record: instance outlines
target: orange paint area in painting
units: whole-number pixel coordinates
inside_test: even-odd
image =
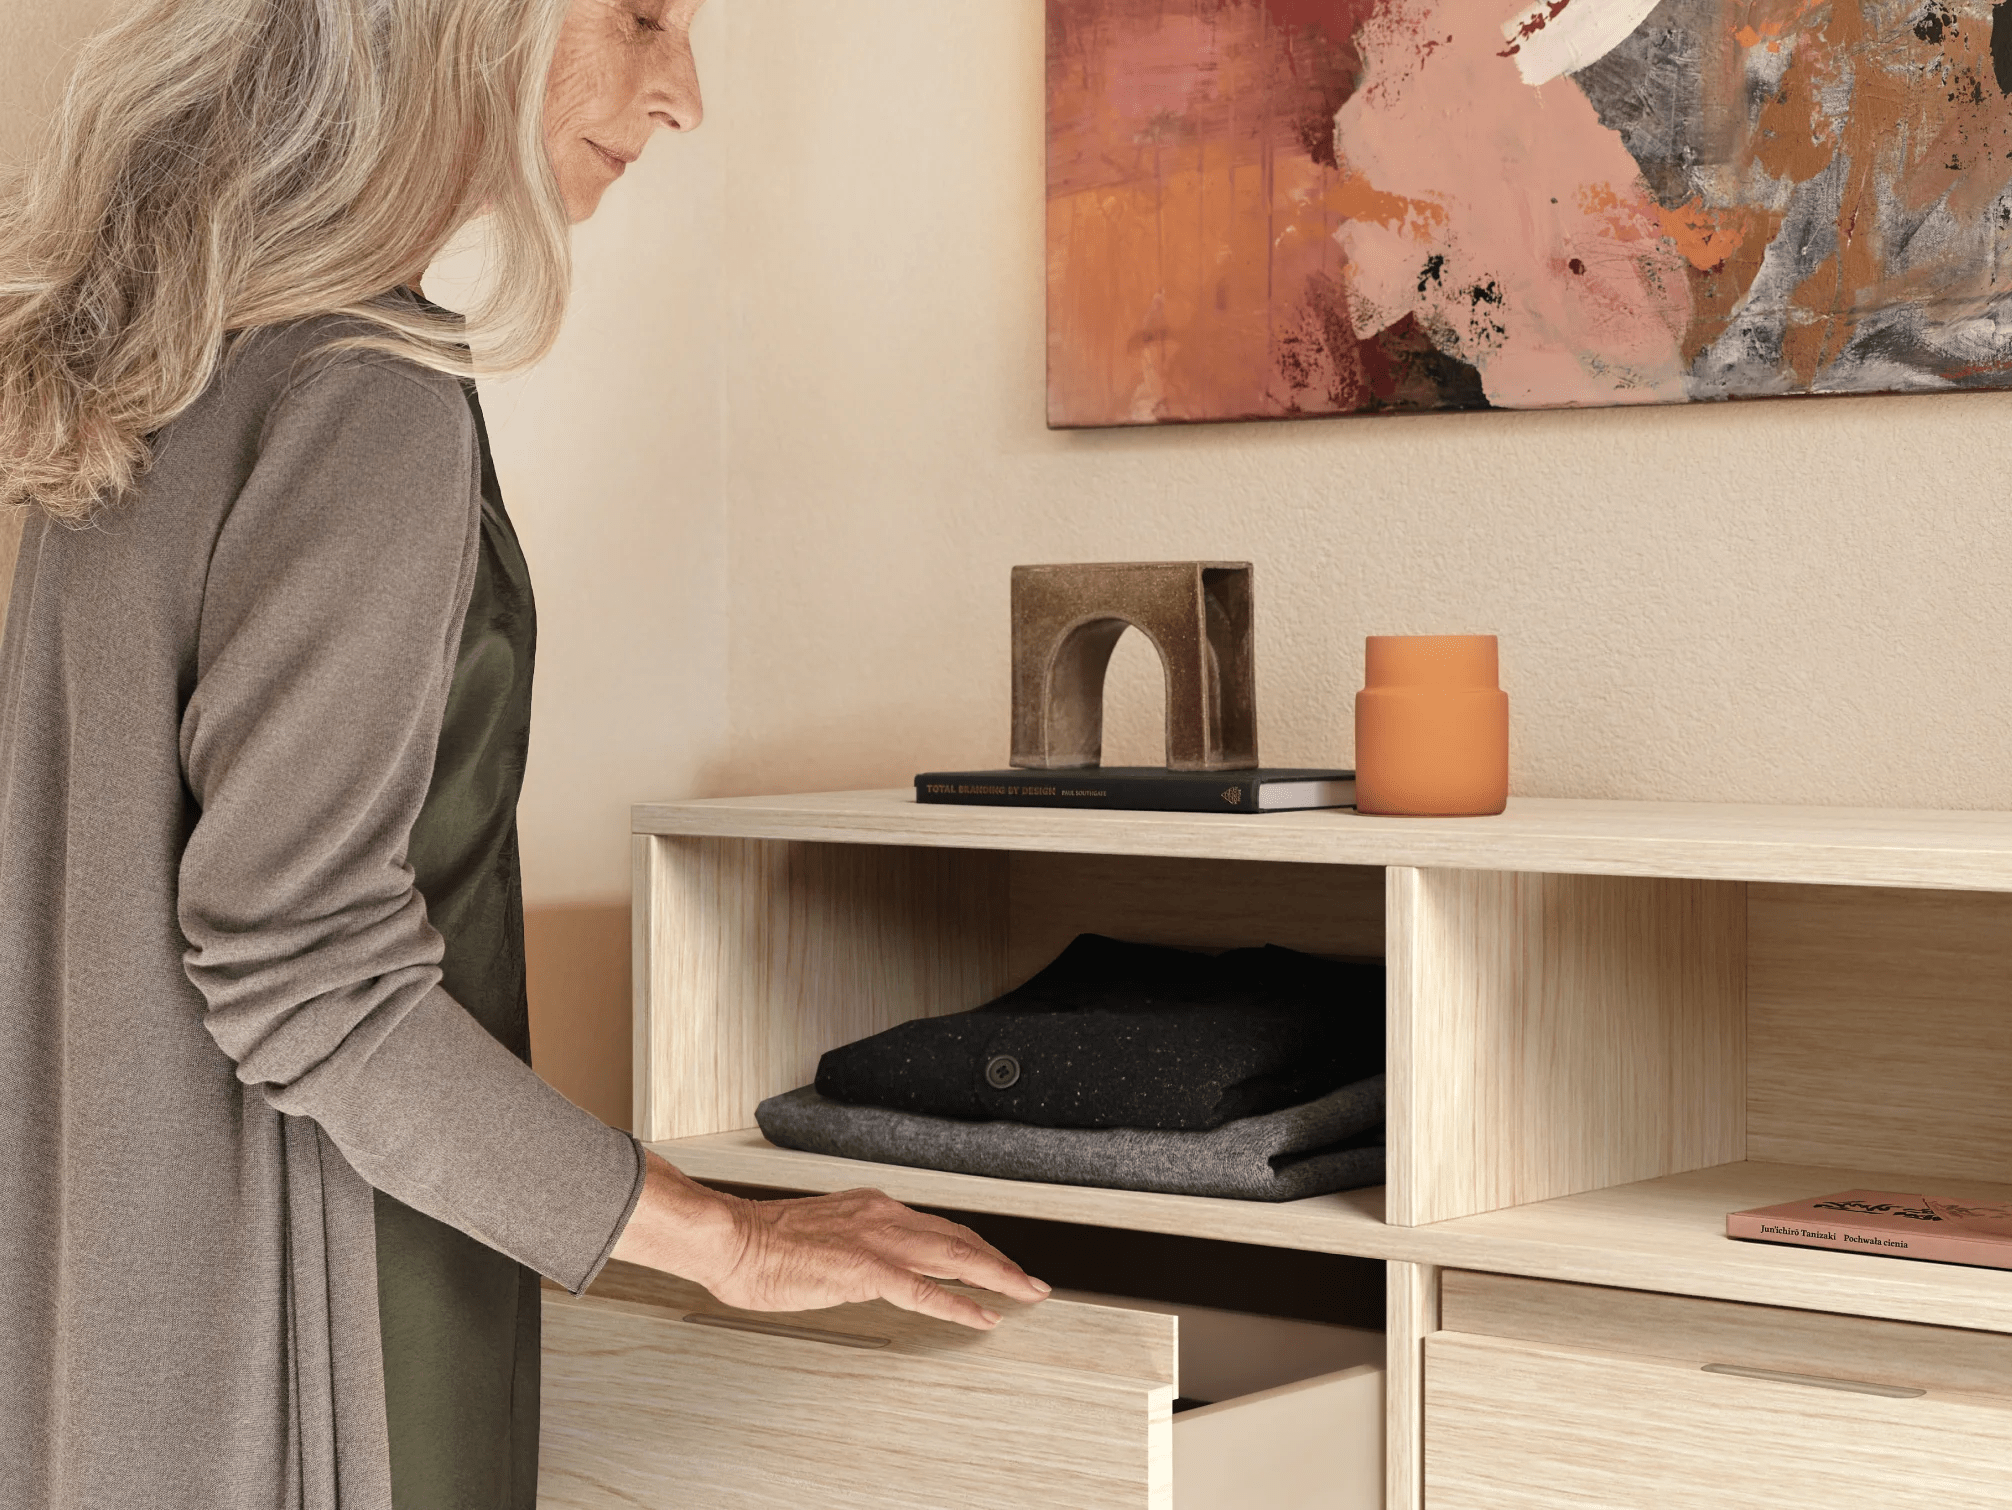
[[[1062,0],[1051,8],[1049,206],[1050,416],[1057,425],[1114,424],[1346,411],[1400,400],[1411,357],[1362,348],[1350,321],[1337,228],[1351,217],[1397,226],[1443,220],[1443,207],[1380,190],[1333,165],[1333,116],[1358,67],[1350,38],[1370,4],[1313,0],[1144,9]]]
[[[1708,272],[1722,268],[1732,253],[1745,244],[1757,220],[1765,219],[1765,213],[1744,207],[1708,209],[1701,196],[1696,196],[1676,209],[1656,208],[1663,234],[1673,243],[1693,268]]]
[[[1745,6],[1746,21],[1733,27],[1732,35],[1744,47],[1751,48],[1765,43],[1770,52],[1779,52],[1785,35],[1802,25],[1805,20],[1828,7],[1834,0],[1788,0],[1787,5],[1770,0],[1766,3]]]

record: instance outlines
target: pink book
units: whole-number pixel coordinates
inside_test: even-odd
[[[1852,1190],[1818,1198],[1732,1213],[1727,1216],[1728,1237],[1896,1257],[2012,1270],[2012,1204],[1960,1203],[1943,1198],[1873,1190]]]

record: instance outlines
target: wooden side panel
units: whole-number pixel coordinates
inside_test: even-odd
[[[1038,853],[1022,853],[1011,856],[1011,975],[1018,982],[1044,966],[1079,933],[1093,932],[1137,942],[1204,948],[1229,948],[1276,944],[1316,954],[1377,957],[1384,951],[1384,883],[1380,868],[1266,862]]]
[[[649,1142],[747,1128],[760,1099],[808,1083],[822,1052],[915,1017],[965,1010],[998,993],[1006,983],[1006,864],[993,852],[729,839],[637,838],[637,983],[635,1115],[638,1135]]]
[[[1392,868],[1386,881],[1390,996],[1389,1220],[1401,1225],[1423,1224],[1740,1159],[1745,1151],[1745,889],[1741,883]]]
[[[1986,893],[1759,885],[1750,889],[1750,999],[1749,1157],[1759,1160],[1909,1171],[1922,1177],[2004,1179],[2012,1160],[2012,896]]]
[[[539,1504],[546,1510],[601,1510],[614,1505],[713,1510],[944,1510],[1055,1510],[1170,1510],[1172,1497],[1171,1381],[1118,1376],[1092,1362],[1074,1369],[1027,1361],[1028,1347],[986,1346],[1017,1332],[1068,1331],[1080,1306],[1021,1312],[988,1336],[905,1321],[885,1305],[751,1319],[759,1325],[801,1325],[810,1336],[693,1323],[680,1309],[546,1293]],[[1168,1316],[1108,1311],[1094,1321],[1136,1333],[1120,1354],[1171,1351],[1175,1323]],[[714,1315],[725,1308],[702,1304],[689,1314]]]
[[[1173,1434],[1174,1474],[1177,1510],[1380,1510],[1383,1505],[1383,1371],[1378,1365],[1363,1366],[1290,1384],[1225,1404],[1187,1411],[1175,1418]]]
[[[1450,1270],[1443,1273],[1440,1321],[1446,1331],[1480,1334],[1583,1350],[1633,1354],[1702,1366],[1713,1363],[1923,1388],[2012,1396],[2012,1335],[1813,1311],[1799,1311],[1688,1296],[1562,1283],[1506,1275]]]
[[[1725,1510],[1732,1506],[1764,1505],[1773,1510],[1835,1510],[1840,1504],[1879,1505],[1884,1510],[1984,1510],[2004,1503],[2004,1465],[2012,1459],[2012,1412],[2002,1401],[1954,1394],[1890,1398],[1794,1383],[1710,1373],[1686,1365],[1444,1332],[1427,1342],[1427,1510]]]
[[[1441,1271],[1433,1265],[1394,1261],[1389,1264],[1386,1292],[1387,1380],[1385,1478],[1385,1510],[1422,1510],[1424,1503],[1424,1339],[1439,1329]]]

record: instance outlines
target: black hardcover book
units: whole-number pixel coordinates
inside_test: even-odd
[[[923,803],[1196,812],[1252,813],[1352,806],[1355,801],[1354,771],[1262,768],[1214,772],[1190,772],[1151,767],[1102,767],[1062,771],[1008,770],[924,773],[915,777],[916,801]]]

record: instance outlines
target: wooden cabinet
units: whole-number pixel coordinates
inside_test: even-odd
[[[874,1185],[911,1204],[1375,1259],[1388,1273],[1381,1374],[1345,1387],[1318,1374],[1161,1430],[1146,1403],[1125,1406],[1147,1445],[1110,1449],[1124,1487],[1085,1465],[1082,1423],[1026,1414],[995,1438],[972,1423],[973,1455],[932,1504],[988,1504],[1000,1455],[1018,1457],[1049,1505],[1182,1502],[1180,1442],[1245,1414],[1293,1437],[1343,1437],[1369,1419],[1356,1397],[1380,1386],[1387,1507],[1800,1503],[1802,1465],[1841,1452],[1897,1505],[1922,1482],[1957,1510],[2004,1504],[1995,1481],[1966,1479],[1975,1452],[2001,1454],[2002,1392],[1939,1378],[1920,1397],[1860,1394],[1704,1365],[1822,1376],[1838,1367],[1814,1333],[1774,1324],[1723,1359],[1682,1357],[1629,1335],[1538,1330],[1550,1301],[1527,1289],[1476,1324],[1474,1281],[1556,1284],[1558,1296],[1622,1295],[1622,1313],[1689,1304],[1677,1333],[1729,1326],[1728,1316],[1821,1317],[1833,1344],[1854,1326],[1901,1327],[1881,1338],[2012,1334],[2012,1274],[1733,1242],[1722,1235],[1727,1211],[1857,1186],[2012,1199],[2012,1022],[2012,815],[1517,800],[1497,819],[1378,819],[1347,812],[1222,816],[924,807],[888,792],[671,804],[636,809],[636,1113],[640,1135],[694,1177],[787,1192]],[[1332,955],[1383,955],[1389,968],[1388,1186],[1277,1205],[1031,1184],[805,1155],[769,1146],[752,1127],[755,1102],[809,1081],[821,1051],[909,1017],[967,1009],[1039,967],[1079,930],[1208,949],[1271,942]],[[801,1370],[871,1370],[842,1348],[554,1301],[555,1333],[602,1326],[564,1366],[580,1460],[615,1460],[657,1430],[642,1415],[688,1371],[729,1370],[731,1403],[716,1424],[678,1437],[703,1458],[713,1431],[811,1408]],[[913,1455],[961,1389],[997,1401],[971,1368],[872,1412],[765,1435],[800,1507],[850,1504],[846,1482],[816,1479],[811,1451]],[[644,1505],[738,1504],[758,1453],[743,1447],[715,1491],[637,1495]],[[650,1388],[605,1382],[630,1347],[654,1349]],[[882,1366],[946,1368],[930,1334]],[[1211,1303],[1261,1312],[1274,1297],[1227,1295]],[[1036,1334],[1038,1307],[1000,1330]],[[1785,1488],[1768,1462],[1798,1464]]]

